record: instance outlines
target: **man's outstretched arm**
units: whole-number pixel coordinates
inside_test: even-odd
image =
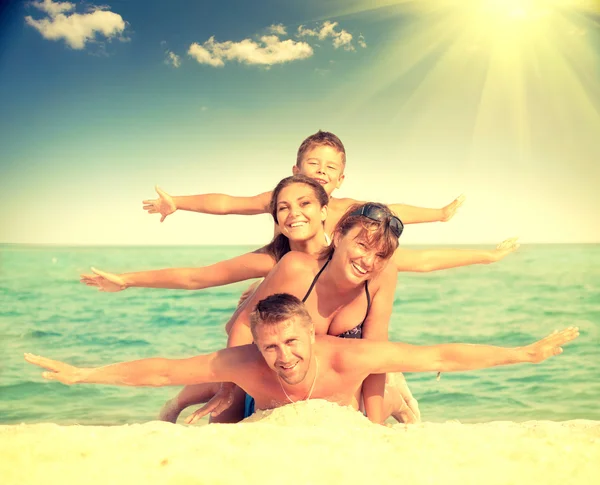
[[[504,365],[523,363],[538,363],[551,357],[562,353],[562,346],[578,337],[579,332],[577,327],[570,327],[559,332],[555,331],[547,337],[532,344],[522,347],[509,348],[486,345],[466,344],[444,344],[428,346],[415,346],[402,343],[362,341],[355,355],[357,359],[354,364],[358,368],[364,368],[365,372],[372,373],[403,372],[419,372],[434,371],[445,372],[474,370]]]
[[[269,212],[269,206],[272,192],[267,192],[249,197],[240,197],[214,193],[188,196],[171,196],[157,186],[155,188],[159,197],[157,199],[143,200],[144,210],[151,214],[157,213],[161,214],[161,223],[169,215],[178,210],[190,211],[209,214],[222,215],[234,214],[241,215],[255,215]]]
[[[68,385],[75,384],[98,384],[143,387],[158,387],[228,381],[235,382],[235,370],[239,365],[243,365],[240,349],[229,349],[185,359],[151,358],[119,363],[95,368],[80,368],[62,362],[27,353],[24,360],[47,370],[41,374],[45,379],[58,381]]]

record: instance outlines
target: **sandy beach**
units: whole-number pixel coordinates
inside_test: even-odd
[[[65,484],[86,482],[120,484],[190,484],[199,483],[222,484],[245,482],[266,484],[285,483],[312,484],[343,483],[399,483],[424,484],[434,483],[489,484],[596,484],[600,476],[600,422],[581,420],[564,422],[532,421],[523,423],[497,422],[478,424],[447,423],[384,427],[374,425],[357,412],[327,402],[315,400],[291,405],[269,412],[259,412],[238,425],[184,426],[158,422],[126,426],[65,426],[46,424],[0,426],[0,474],[3,484]]]

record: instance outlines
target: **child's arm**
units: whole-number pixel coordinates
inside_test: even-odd
[[[398,248],[395,252],[393,258],[394,263],[398,271],[407,272],[428,272],[469,265],[478,264],[487,264],[499,261],[509,254],[517,250],[520,245],[516,242],[518,238],[512,238],[504,241],[498,245],[495,249],[491,250],[449,249],[415,250],[410,250],[402,248]]]
[[[222,215],[234,214],[241,215],[252,215],[265,213],[269,213],[269,206],[272,192],[267,192],[249,197],[240,197],[214,193],[189,196],[171,196],[156,186],[155,188],[159,196],[159,199],[143,200],[143,209],[147,211],[151,214],[157,213],[161,213],[161,223],[169,215],[178,210],[190,211],[209,214]]]
[[[449,204],[439,209],[424,208],[402,204],[388,204],[388,207],[401,219],[404,224],[435,222],[447,222],[452,218],[465,199],[465,195],[461,195]]]
[[[105,292],[117,292],[132,287],[161,288],[195,290],[213,287],[266,276],[275,265],[275,261],[270,255],[262,253],[258,251],[246,254],[208,266],[196,268],[176,268],[121,274],[114,274],[105,272],[92,268],[93,274],[83,274],[80,281],[88,286],[94,286]]]
[[[386,204],[401,220],[405,224],[432,222],[445,222],[450,220],[465,200],[465,195],[461,195],[442,209],[437,209],[425,208],[403,204]],[[349,207],[355,204],[363,204],[367,202],[348,198],[336,199],[340,205],[341,213],[345,212]]]

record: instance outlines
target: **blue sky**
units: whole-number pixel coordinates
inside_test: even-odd
[[[141,200],[154,197],[154,184],[175,195],[215,192],[249,195],[270,189],[290,172],[300,142],[319,129],[335,132],[347,146],[346,180],[338,196],[440,207],[464,191],[468,200],[452,223],[411,227],[404,238],[407,243],[492,243],[517,234],[526,242],[600,242],[600,142],[600,9],[596,0],[499,0],[261,1],[109,1],[103,4],[46,1],[6,3],[1,9],[0,60],[0,205],[0,242],[90,244],[260,244],[270,237],[269,217],[223,217],[176,213],[162,224],[141,209]]]

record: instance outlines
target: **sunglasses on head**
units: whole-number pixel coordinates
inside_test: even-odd
[[[363,216],[374,221],[379,222],[389,221],[389,226],[395,236],[399,238],[403,231],[404,227],[403,223],[397,216],[391,215],[378,205],[372,204],[366,204],[361,207],[350,214],[350,216]]]

